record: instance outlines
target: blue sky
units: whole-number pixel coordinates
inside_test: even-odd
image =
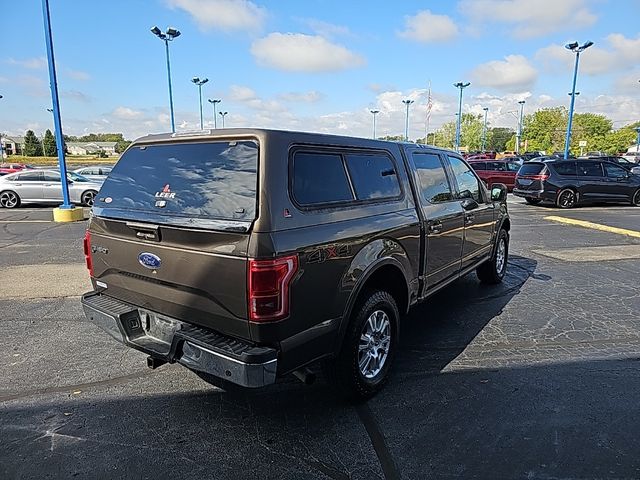
[[[371,135],[371,109],[378,109],[378,135],[404,132],[404,98],[412,98],[410,138],[425,135],[427,85],[431,80],[433,103],[431,129],[453,119],[457,108],[457,91],[451,84],[459,80],[473,82],[465,91],[464,110],[477,113],[489,106],[489,120],[493,126],[514,126],[518,99],[526,99],[525,112],[568,103],[574,56],[562,46],[569,41],[592,41],[596,43],[581,56],[577,110],[607,114],[619,127],[640,117],[640,38],[637,19],[640,15],[639,0],[531,0],[386,1],[282,0],[269,2],[240,0],[126,0],[95,1],[50,0],[64,132],[78,136],[86,132],[124,132],[128,138],[169,129],[167,85],[163,44],[148,31],[152,25],[177,27],[183,34],[171,44],[176,123],[179,129],[194,129],[199,125],[197,88],[189,80],[194,76],[210,78],[203,88],[205,98],[222,98],[222,109],[228,111],[227,127],[251,126],[305,130],[364,136]],[[16,135],[31,127],[39,135],[51,125],[50,102],[40,1],[21,2],[7,1],[1,8],[3,20],[0,64],[0,131]],[[212,126],[212,111],[205,99],[205,122]]]

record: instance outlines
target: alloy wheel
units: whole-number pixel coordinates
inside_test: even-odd
[[[575,205],[576,197],[576,193],[571,190],[565,190],[560,193],[558,200],[559,206],[563,208],[571,208]]]
[[[381,310],[375,310],[369,317],[363,326],[360,338],[358,356],[358,360],[360,372],[365,378],[370,379],[375,378],[383,368],[387,359],[390,350],[391,342],[391,324],[387,313]]]
[[[13,192],[2,192],[0,195],[0,206],[7,208],[14,208],[18,203],[18,196]]]

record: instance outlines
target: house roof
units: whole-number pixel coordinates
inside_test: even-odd
[[[117,142],[66,142],[67,147],[76,147],[88,149],[93,149],[98,150],[102,148],[114,148]]]

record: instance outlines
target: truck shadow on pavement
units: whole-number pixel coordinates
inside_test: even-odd
[[[211,389],[196,379],[182,381],[191,374],[175,366],[139,378],[138,392],[123,395],[114,387],[84,398],[63,394],[0,404],[0,478],[229,478],[291,479],[310,478],[352,479],[369,478],[638,478],[640,441],[636,433],[640,430],[640,378],[635,360],[591,360],[529,366],[510,366],[480,355],[466,356],[469,347],[481,352],[485,341],[500,342],[500,331],[485,332],[534,273],[537,265],[533,259],[512,256],[508,276],[502,286],[481,286],[470,274],[414,309],[403,322],[402,341],[391,381],[375,399],[354,408],[342,402],[322,380],[309,388],[290,380],[268,389],[231,394]]]

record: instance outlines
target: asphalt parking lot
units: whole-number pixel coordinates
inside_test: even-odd
[[[212,388],[186,369],[172,364],[148,371],[143,353],[127,349],[84,320],[78,296],[90,288],[82,257],[82,237],[87,223],[51,224],[49,207],[0,210],[0,349],[4,354],[0,369],[0,478],[359,479],[475,478],[480,479],[640,479],[640,209],[622,206],[588,207],[567,211],[526,205],[521,199],[509,198],[512,219],[511,256],[506,282],[496,287],[481,286],[471,274],[413,310],[402,326],[402,344],[391,380],[384,391],[364,405],[348,405],[337,398],[322,379],[309,387],[291,379],[259,392],[229,393]]]

